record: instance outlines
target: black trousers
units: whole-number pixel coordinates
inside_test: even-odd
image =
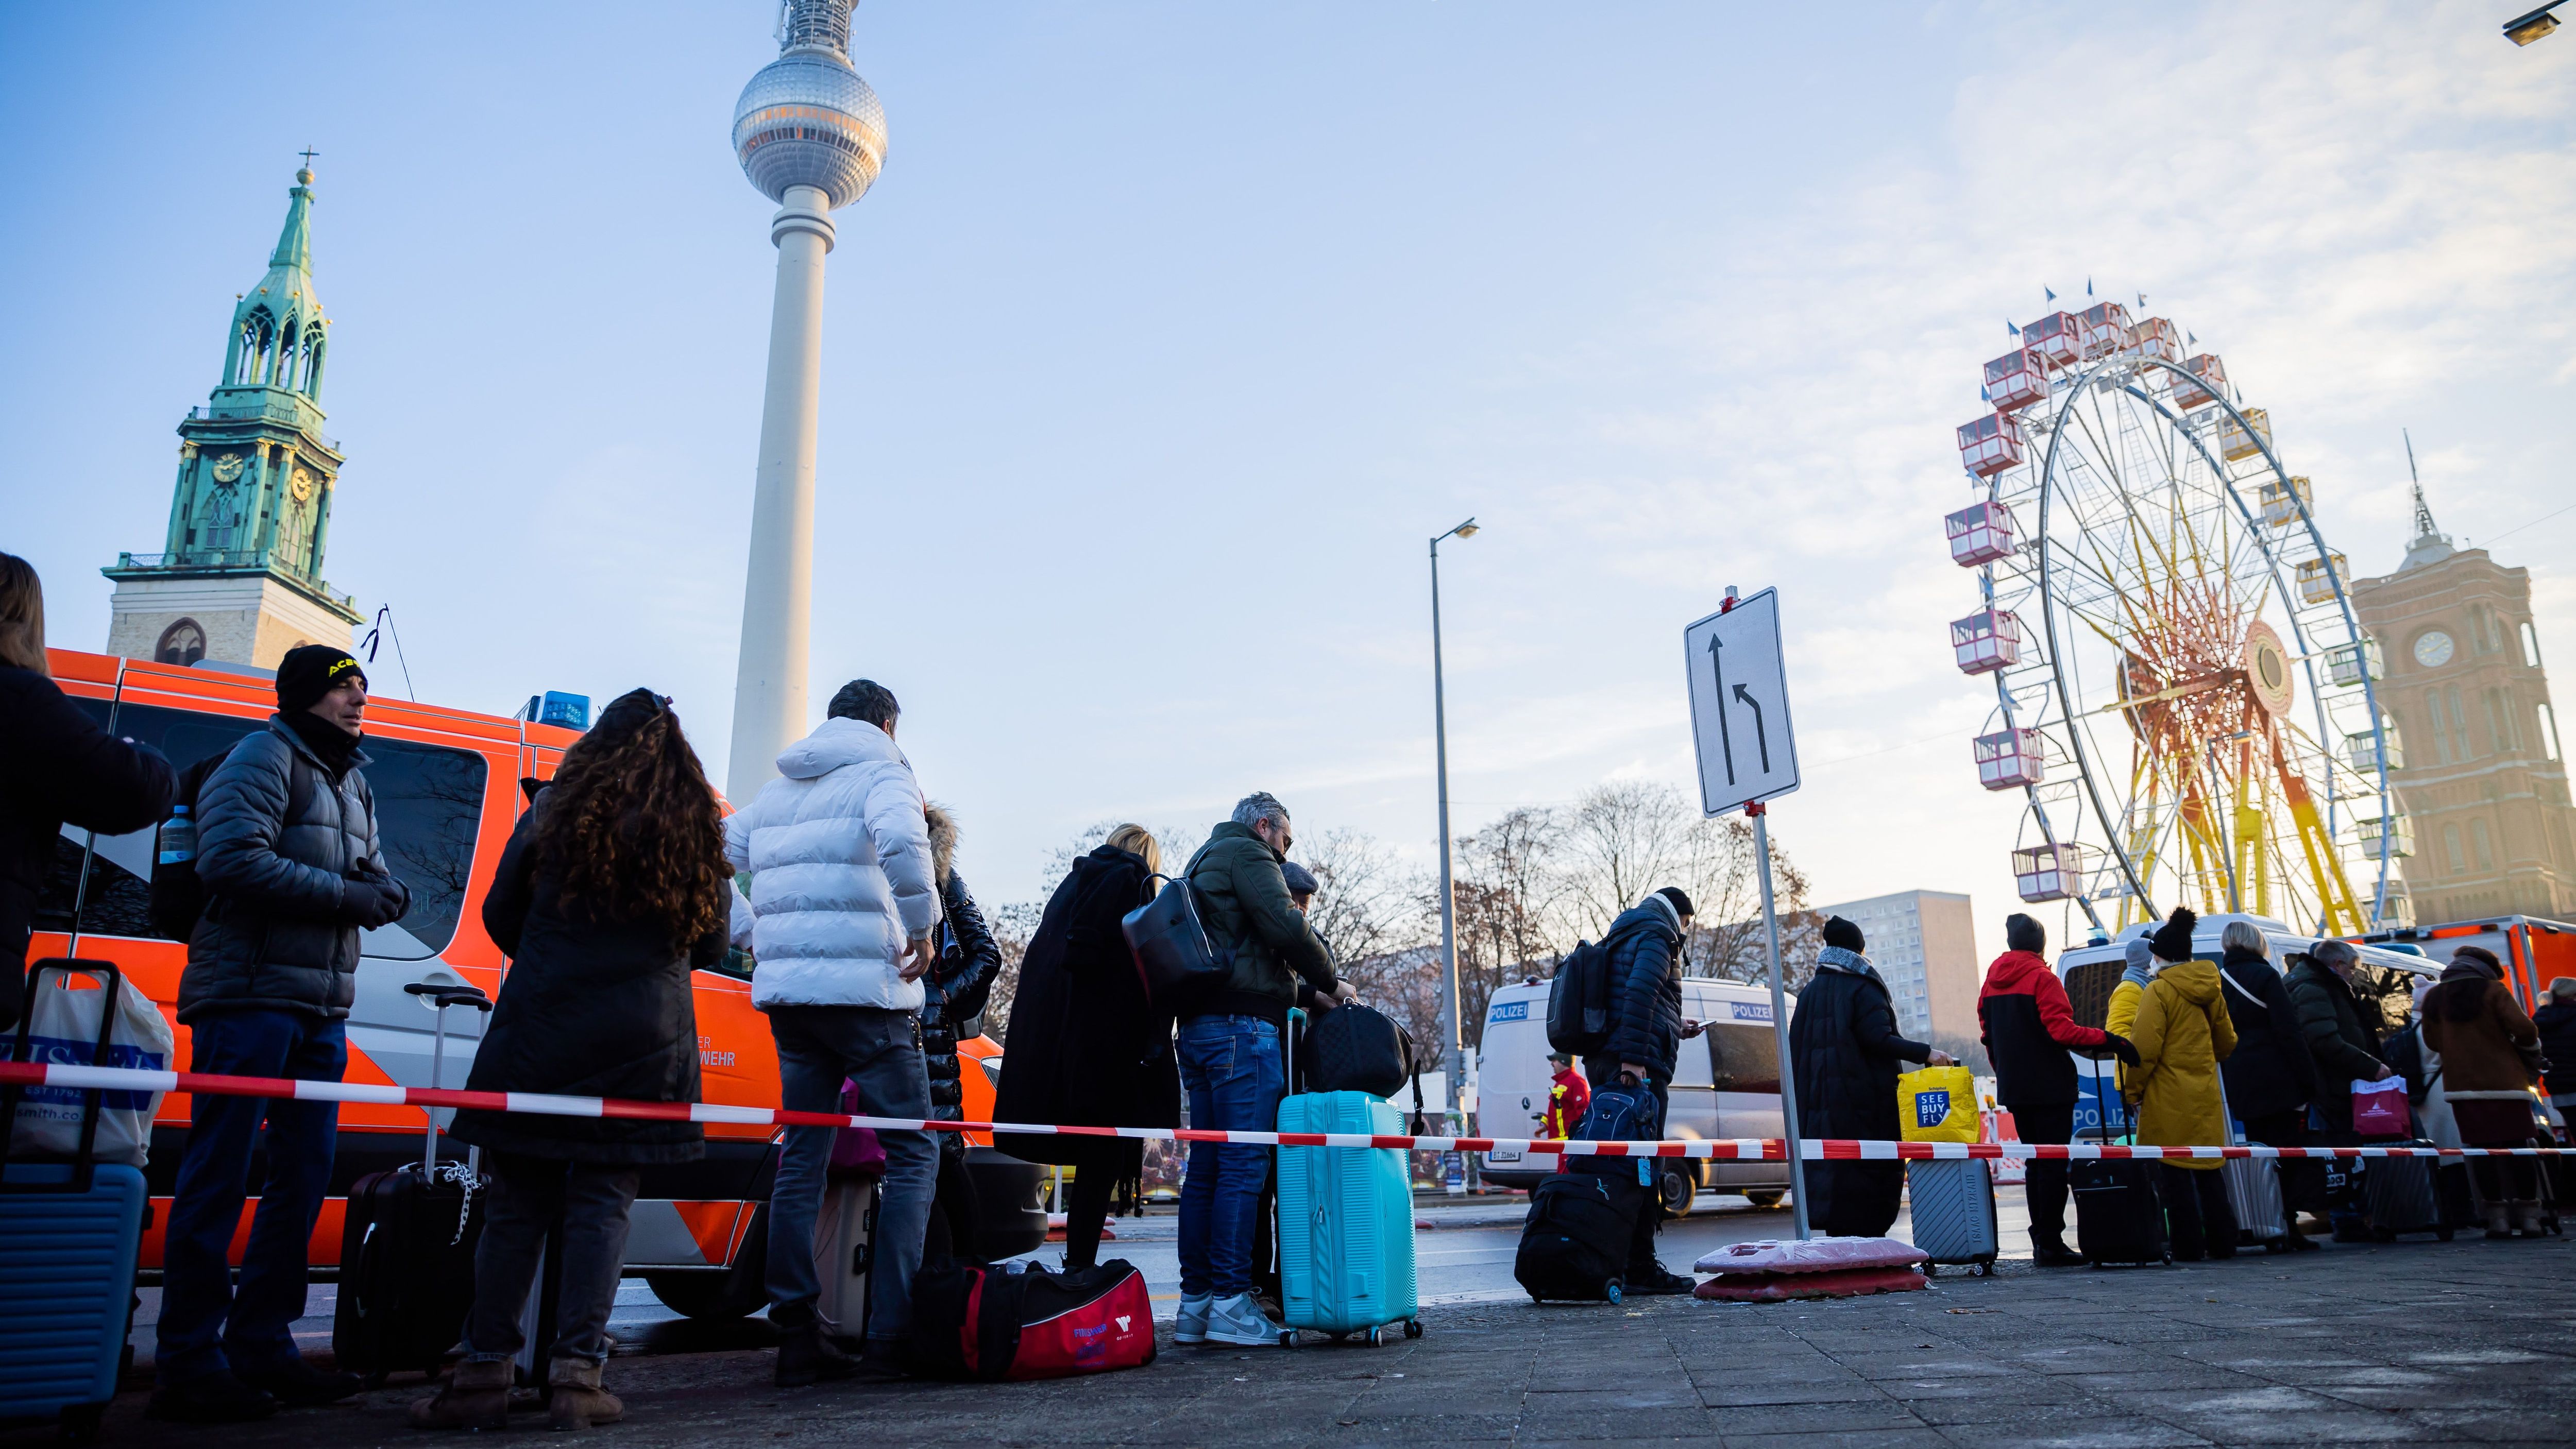
[[[2163,1203],[2166,1213],[2174,1258],[2185,1261],[2233,1257],[2240,1236],[2220,1169],[2198,1170],[2167,1162],[2159,1164]]]
[[[2030,1236],[2034,1245],[2063,1246],[2068,1185],[2067,1167],[2063,1159],[2033,1159],[2029,1160],[2026,1170],[2026,1193],[2030,1222]],[[2072,1140],[2075,1103],[2032,1106],[2005,1104],[2015,1123],[2020,1142],[2065,1145]]]
[[[2302,1210],[2323,1219],[2329,1215],[2324,1161],[2313,1159],[2282,1159],[2277,1166],[2285,1213],[2293,1218]],[[2305,1108],[2244,1118],[2244,1128],[2249,1142],[2273,1147],[2305,1147],[2313,1142]]]
[[[977,1240],[978,1201],[972,1178],[967,1169],[964,1145],[958,1134],[942,1133],[932,1206],[926,1226],[923,1260],[959,1259],[980,1261]]]

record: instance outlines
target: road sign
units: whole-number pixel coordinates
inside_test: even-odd
[[[1776,590],[1766,589],[1687,626],[1685,650],[1704,811],[1712,816],[1793,791],[1800,783],[1785,683]]]

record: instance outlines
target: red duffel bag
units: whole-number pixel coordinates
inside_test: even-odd
[[[913,1369],[930,1376],[994,1381],[1048,1379],[1141,1366],[1156,1357],[1156,1339],[1149,1298],[1141,1273],[1126,1261],[1113,1259],[1088,1269],[1059,1274],[1031,1264],[1017,1271],[974,1263],[925,1264],[913,1280]]]

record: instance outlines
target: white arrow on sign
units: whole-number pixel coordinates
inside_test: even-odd
[[[1776,589],[1766,589],[1686,627],[1685,650],[1704,811],[1713,816],[1794,791],[1800,782],[1785,685]]]

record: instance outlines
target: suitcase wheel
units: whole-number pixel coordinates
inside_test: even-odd
[[[1622,1301],[1623,1287],[1621,1280],[1613,1279],[1606,1284],[1604,1290],[1604,1298],[1611,1304],[1618,1304]]]
[[[69,1442],[86,1444],[96,1442],[100,1436],[102,1418],[107,1406],[103,1404],[80,1404],[62,1407],[58,1414],[58,1431],[62,1439]]]
[[[1300,1346],[1300,1336],[1297,1330],[1293,1328],[1285,1328],[1280,1331],[1279,1340],[1282,1347],[1294,1350]]]
[[[1994,1271],[1993,1259],[1981,1260],[1976,1266],[1976,1272],[1978,1276],[1992,1276]]]
[[[1424,1333],[1424,1327],[1418,1319],[1408,1319],[1404,1325],[1404,1336],[1409,1339],[1420,1339]]]
[[[1365,1331],[1364,1342],[1371,1347],[1381,1346],[1383,1340],[1380,1327],[1372,1325]]]

